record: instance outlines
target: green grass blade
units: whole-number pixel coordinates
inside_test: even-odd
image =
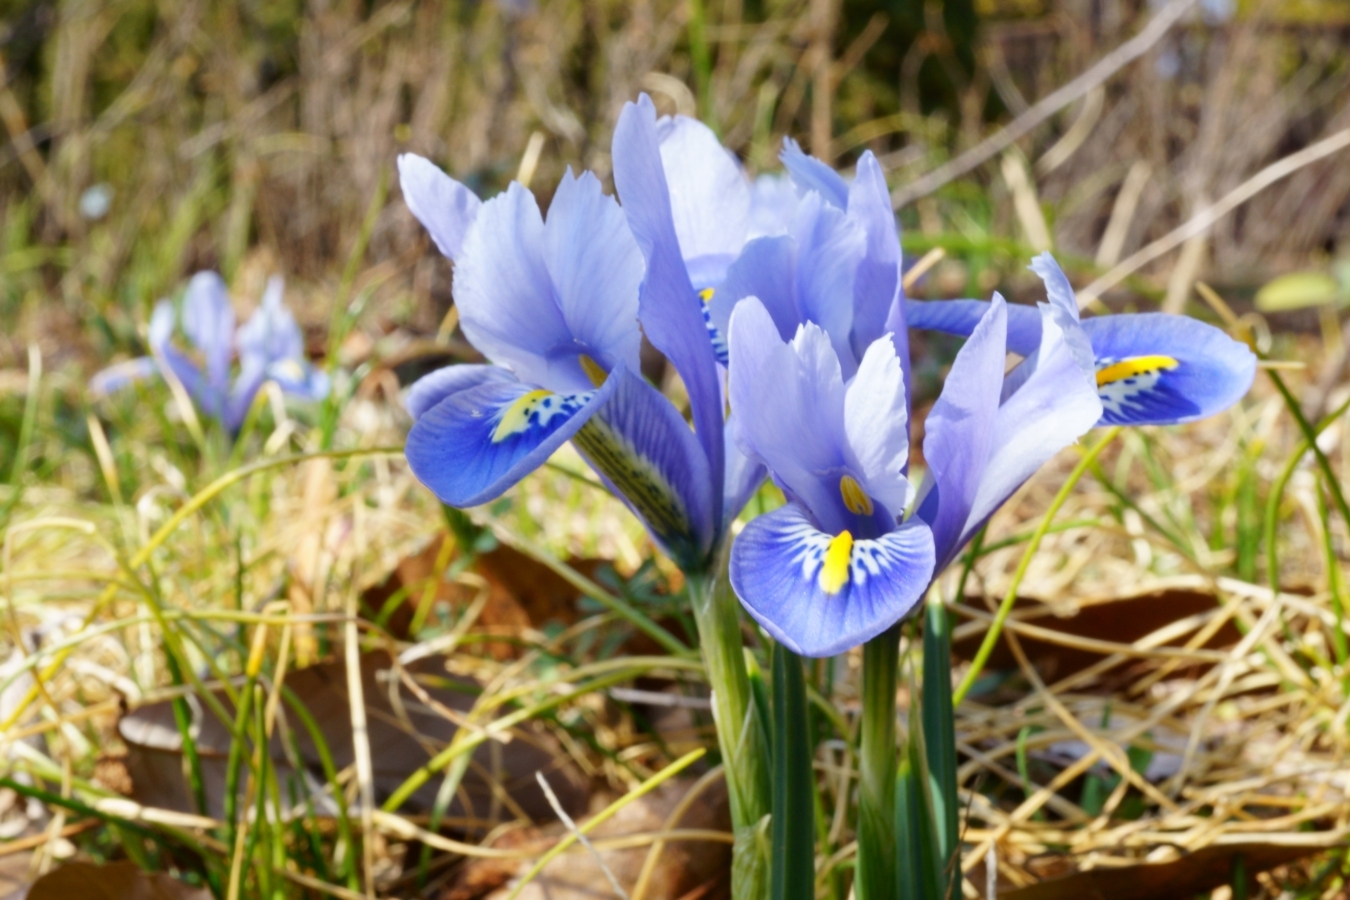
[[[896,723],[896,696],[899,656],[899,626],[895,626],[864,644],[858,815],[858,855],[855,888],[859,900],[884,900],[894,896],[898,882],[896,840],[895,799],[897,762]]]
[[[933,591],[925,607],[923,643],[922,713],[924,728],[925,757],[929,772],[929,787],[934,809],[935,845],[943,867],[943,877],[939,880],[945,892],[948,887],[946,871],[956,871],[952,863],[959,850],[959,797],[957,787],[956,741],[951,679],[951,636],[949,616],[945,606]]]
[[[800,657],[776,643],[773,649],[772,708],[773,725],[772,748],[773,761],[771,838],[772,856],[771,897],[775,900],[811,900],[814,896],[814,841],[815,821],[812,741],[809,728],[805,681]]]

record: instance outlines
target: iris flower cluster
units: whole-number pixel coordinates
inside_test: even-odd
[[[1236,402],[1253,380],[1256,359],[1246,347],[1200,321],[1158,313],[1080,319],[1072,288],[1049,253],[1031,263],[1046,286],[1047,301],[1033,307],[992,300],[914,301],[904,298],[899,238],[883,173],[871,153],[862,155],[851,183],[789,141],[781,156],[790,178],[749,179],[708,128],[688,117],[657,118],[649,99],[626,105],[613,138],[614,179],[623,207],[589,174],[564,176],[545,220],[531,193],[518,184],[485,202],[421,157],[405,155],[398,161],[405,198],[442,252],[456,262],[455,294],[465,335],[490,362],[442,369],[415,384],[407,404],[415,419],[406,452],[413,470],[444,502],[469,507],[500,495],[570,439],[613,491],[640,516],[654,538],[686,571],[706,568],[747,499],[768,475],[788,498],[785,507],[749,522],[731,549],[730,578],[745,608],[773,637],[803,656],[831,656],[877,635],[910,613],[932,578],[1039,466],[1097,424],[1171,424],[1206,417]],[[926,475],[916,488],[909,479],[908,328],[940,331],[967,337],[925,426]],[[638,356],[642,334],[675,366],[688,390],[692,424],[639,373]],[[1023,358],[1007,372],[1009,353]]]
[[[278,277],[270,278],[256,312],[236,330],[234,312],[224,281],[215,272],[198,272],[189,283],[182,301],[181,329],[194,350],[186,353],[173,340],[180,316],[171,300],[158,301],[147,330],[151,356],[133,359],[102,370],[91,381],[91,391],[97,396],[108,395],[138,380],[159,375],[173,378],[184,388],[202,413],[220,422],[232,434],[240,429],[257,393],[267,381],[274,381],[284,392],[310,401],[326,398],[330,387],[328,375],[310,365],[305,356],[303,335],[283,300],[283,281]],[[239,364],[237,373],[232,370],[236,354]]]

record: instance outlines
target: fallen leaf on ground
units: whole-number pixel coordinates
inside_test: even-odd
[[[671,829],[699,829],[730,833],[730,814],[724,782],[708,786],[676,821],[670,817],[696,781],[682,778],[628,804],[612,818],[588,834],[605,866],[625,891],[632,893],[651,847],[650,842],[635,847],[604,849],[605,840]],[[731,845],[716,840],[667,842],[651,874],[644,900],[675,900],[692,895],[704,900],[729,897]],[[510,831],[493,846],[532,849],[534,855],[524,860],[470,860],[437,900],[505,900],[515,880],[529,870],[536,859],[567,833],[561,822],[544,828]],[[613,896],[613,887],[595,856],[579,844],[552,861],[519,895],[519,900],[588,900]],[[585,818],[577,823],[584,828]]]
[[[62,865],[36,881],[29,890],[27,900],[165,900],[211,900],[211,894],[205,888],[194,888],[165,874],[144,872],[132,863],[123,861],[109,864],[70,862]]]

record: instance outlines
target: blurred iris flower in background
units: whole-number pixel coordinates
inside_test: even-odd
[[[191,279],[183,298],[181,328],[195,352],[186,353],[173,342],[178,316],[174,304],[166,299],[157,304],[149,324],[148,337],[151,355],[117,364],[96,374],[89,385],[95,396],[106,396],[138,380],[158,374],[171,377],[182,385],[202,413],[222,423],[232,433],[239,430],[257,393],[268,380],[276,382],[286,393],[308,400],[324,399],[330,390],[328,375],[310,365],[305,356],[303,334],[283,302],[283,279],[275,276],[269,280],[257,310],[242,327],[235,329],[235,316],[224,281],[215,272],[200,272]],[[237,352],[240,371],[232,378],[233,362]]]

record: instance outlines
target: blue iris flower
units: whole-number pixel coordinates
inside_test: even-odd
[[[878,635],[912,610],[930,580],[935,560],[933,537],[927,525],[915,519],[901,524],[913,492],[905,474],[909,451],[907,401],[901,364],[892,341],[883,336],[868,347],[851,378],[845,380],[841,360],[830,336],[816,322],[803,323],[789,342],[782,341],[778,324],[760,300],[751,297],[736,306],[730,323],[732,428],[743,453],[766,466],[790,503],[750,522],[734,542],[730,572],[732,584],[748,611],[773,637],[797,654],[820,657],[836,654]]]
[[[1255,376],[1256,358],[1249,348],[1213,326],[1188,317],[1157,313],[1140,313],[1089,318],[1081,323],[1093,351],[1094,376],[1103,406],[1101,425],[1161,425],[1185,423],[1205,418],[1230,407],[1248,391]],[[989,308],[989,303],[976,300],[910,301],[905,304],[910,326],[968,337]],[[1042,318],[1034,308],[1022,305],[1007,306],[1007,350],[1024,356],[1034,351],[1041,341]],[[1034,267],[1054,284],[1054,292],[1076,311],[1073,290],[1049,255],[1041,256]]]
[[[195,351],[192,355],[181,350],[173,340],[178,317],[173,302],[161,299],[154,311],[147,331],[151,355],[115,365],[96,374],[89,385],[95,395],[106,395],[153,374],[170,375],[181,384],[204,414],[218,420],[231,432],[239,430],[256,395],[266,381],[275,381],[285,392],[311,401],[325,398],[330,388],[328,376],[307,363],[302,333],[283,301],[283,281],[277,276],[269,280],[257,311],[236,332],[234,312],[223,280],[215,272],[200,272],[191,279],[183,298],[181,329]],[[232,366],[237,351],[239,362],[239,374],[232,379]]]
[[[1255,359],[1246,348],[1204,323],[1167,316],[1116,316],[1081,322],[1071,286],[1049,253],[1036,258],[1031,267],[1045,282],[1048,300],[1037,308],[1009,306],[1004,300],[906,302],[901,284],[898,234],[880,167],[865,154],[852,185],[789,142],[782,157],[802,195],[787,235],[752,240],[731,265],[711,304],[714,326],[731,325],[731,423],[746,456],[765,465],[791,502],[783,509],[750,523],[732,548],[732,582],[745,607],[778,639],[802,655],[829,655],[873,637],[912,611],[926,585],[1029,477],[1054,455],[1096,425],[1191,421],[1236,403],[1252,382]],[[873,471],[861,473],[846,464],[849,442],[837,423],[867,416],[845,412],[846,398],[870,396],[897,447],[905,437],[904,390],[888,406],[863,386],[864,367],[875,352],[892,359],[901,385],[909,380],[907,332],[910,325],[968,337],[926,422],[925,455],[930,468],[911,511],[898,488],[887,497]],[[869,541],[916,541],[919,527],[928,535],[933,557],[879,554]],[[767,325],[798,355],[795,370],[785,349],[767,350]],[[903,481],[907,458],[891,455],[885,477]],[[841,518],[838,504],[868,511],[867,521]],[[1005,375],[1009,351],[1026,357]],[[860,546],[867,563],[854,560]]]
[[[492,363],[445,368],[420,380],[409,393],[408,407],[415,420],[405,451],[414,473],[446,503],[464,508],[493,499],[540,465],[569,438],[606,483],[644,522],[660,546],[685,567],[701,565],[713,547],[716,511],[710,458],[673,405],[641,377],[639,366],[643,255],[621,209],[591,173],[564,176],[545,220],[529,191],[517,183],[486,203],[424,159],[406,154],[399,161],[402,188],[410,208],[428,229],[439,248],[456,263],[455,297],[464,334]],[[660,321],[646,325],[654,343],[663,344]],[[711,358],[706,332],[698,320],[697,333]],[[691,287],[692,314],[699,315]]]

